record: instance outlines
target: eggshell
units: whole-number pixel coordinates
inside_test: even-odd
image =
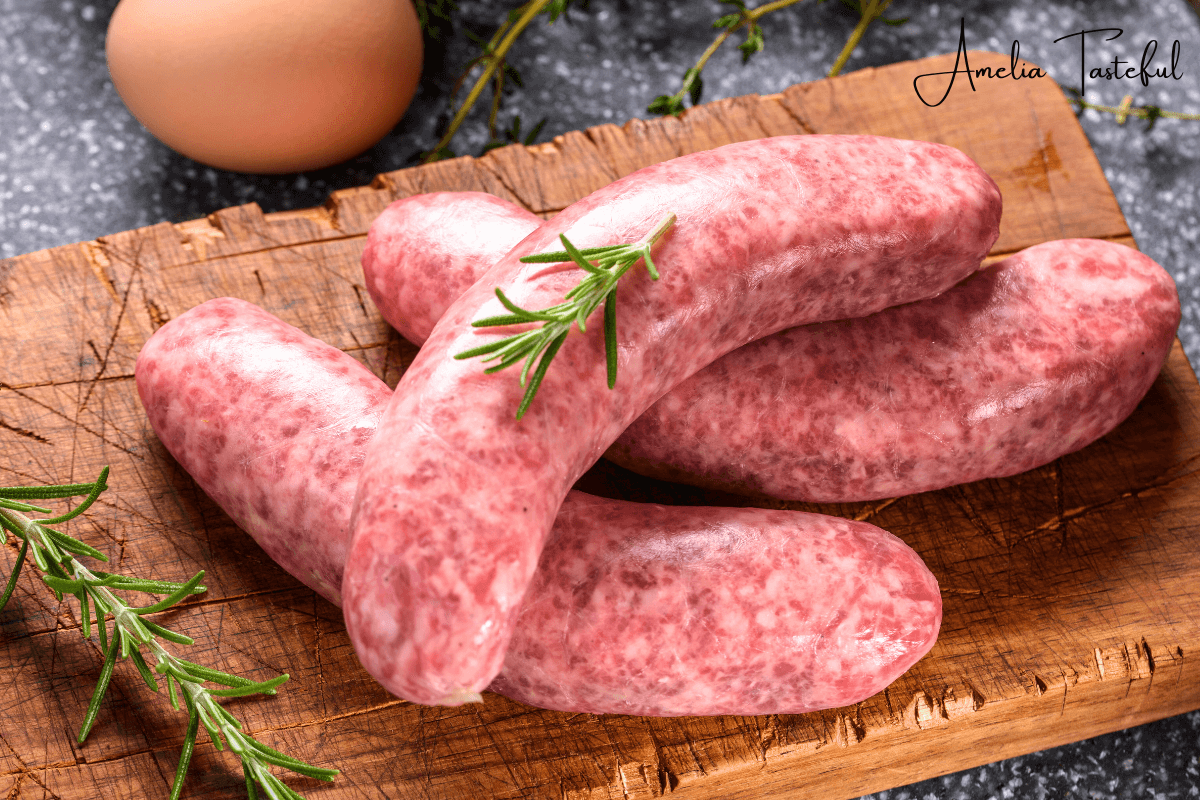
[[[106,50],[113,84],[135,117],[168,146],[198,161],[228,170],[270,173],[299,171],[330,165],[356,155],[378,141],[399,120],[416,91],[423,54],[422,35],[410,0],[121,0],[109,24]]]

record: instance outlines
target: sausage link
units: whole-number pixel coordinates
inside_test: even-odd
[[[936,581],[913,551],[895,537],[869,524],[804,513],[743,508],[672,508],[596,498],[572,491],[563,505],[517,623],[505,665],[491,689],[533,705],[578,712],[665,715],[796,713],[856,703],[883,689],[929,650],[940,626],[941,602]],[[337,604],[349,535],[350,505],[365,449],[391,392],[353,358],[302,333],[247,302],[224,297],[207,302],[164,325],[142,348],[135,371],[139,394],[158,438],[199,484],[283,569]]]
[[[1131,248],[1106,241],[1075,239],[1032,246],[982,271],[939,297],[854,320],[796,328],[746,346],[684,382],[634,422],[607,455],[640,474],[733,491],[815,502],[859,501],[915,493],[988,478],[1010,476],[1047,464],[1104,436],[1129,416],[1152,385],[1170,350],[1180,318],[1180,303],[1172,278],[1151,259]]]
[[[456,704],[473,697],[498,674],[518,610],[555,516],[569,488],[633,420],[669,389],[725,353],[747,342],[798,324],[859,316],[940,293],[975,270],[997,236],[1001,201],[996,185],[963,153],[942,145],[874,137],[812,135],[738,143],[647,167],[584,198],[529,235],[451,306],[402,378],[368,450],[355,501],[353,541],[343,584],[347,627],[362,665],[399,697],[428,704]],[[655,251],[662,279],[653,283],[642,270],[624,279],[618,290],[619,376],[614,390],[605,389],[606,364],[600,330],[568,337],[524,419],[513,419],[523,390],[513,373],[485,374],[478,361],[456,361],[452,355],[499,338],[495,332],[470,328],[470,321],[504,311],[492,292],[498,286],[519,306],[540,309],[557,303],[581,275],[519,262],[521,256],[557,248],[560,231],[580,248],[637,240],[672,211],[679,220]]]
[[[349,546],[351,506],[367,444],[375,434],[379,418],[392,393],[382,381],[351,356],[292,327],[249,302],[233,298],[218,298],[201,304],[161,326],[142,347],[135,365],[135,383],[152,429],[169,452],[207,494],[283,568],[330,601],[341,605],[342,576]]]
[[[367,291],[384,318],[409,341],[421,344],[452,302],[470,287],[486,268],[498,260],[541,223],[541,219],[517,205],[482,192],[439,192],[416,195],[391,203],[372,224],[361,260]]]
[[[1132,412],[1161,369],[1180,319],[1180,304],[1171,277],[1151,259],[1126,246],[1097,240],[1064,240],[1039,244],[982,270],[940,296],[861,319],[792,328],[738,348],[675,387],[631,424],[604,455],[642,475],[747,494],[816,502],[852,502],[909,494],[1031,470],[1083,447],[1112,430]],[[379,306],[385,319],[397,326],[399,314],[416,315],[427,307],[442,309],[492,263],[491,254],[454,250],[457,281],[444,281],[428,265],[437,258],[435,242],[417,259],[400,249],[376,258],[371,268],[382,286],[397,283],[414,273],[423,274],[425,297],[407,293],[404,308]],[[421,215],[396,213],[425,196],[397,200],[374,224],[400,242],[415,235]],[[458,196],[453,218],[441,217],[445,242],[472,228],[475,197]],[[504,240],[513,246],[528,233],[527,211],[511,205],[514,223]],[[420,344],[436,319],[427,319],[404,335]]]

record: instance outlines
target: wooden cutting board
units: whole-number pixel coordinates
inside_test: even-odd
[[[354,355],[393,385],[416,351],[388,329],[367,300],[358,263],[368,225],[391,199],[422,191],[474,189],[496,193],[546,215],[641,165],[739,140],[794,133],[871,133],[944,142],[968,152],[999,182],[1006,205],[997,256],[1049,239],[1084,236],[1132,243],[1130,232],[1071,109],[1050,79],[960,81],[944,105],[928,109],[912,92],[915,75],[952,69],[953,57],[940,57],[793,87],[779,95],[721,100],[673,118],[603,126],[535,145],[384,174],[370,186],[336,193],[323,208],[265,215],[252,204],[179,225],[166,223],[0,262],[0,315],[6,359],[0,375],[0,484],[87,481],[111,463],[110,491],[71,531],[111,554],[118,571],[179,581],[204,568],[209,592],[170,616],[172,624],[198,640],[190,659],[262,679],[287,670],[293,677],[278,697],[235,701],[236,711],[264,741],[345,774],[332,786],[294,776],[289,783],[310,798],[498,798],[771,797],[844,798],[1071,741],[1200,707],[1200,476],[1200,388],[1178,344],[1156,384],[1132,417],[1104,440],[1032,473],[893,500],[820,509],[873,522],[906,539],[925,559],[943,587],[946,620],[931,654],[885,692],[851,708],[794,716],[660,719],[549,713],[488,694],[483,705],[454,709],[417,707],[388,696],[357,666],[338,611],[274,566],[175,465],[147,425],[131,379],[139,347],[158,326],[204,300],[226,294],[244,298]],[[83,747],[72,742],[102,663],[95,644],[81,640],[76,605],[59,603],[30,573],[0,619],[0,797],[166,798],[186,720],[147,691],[128,662],[120,665],[94,732]],[[593,493],[669,503],[748,504],[744,499],[645,480],[602,462],[582,482]],[[197,750],[186,795],[195,799],[244,797],[238,763],[205,742]],[[1007,57],[972,53],[972,67],[1006,65]]]

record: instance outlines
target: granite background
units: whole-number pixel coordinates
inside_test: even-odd
[[[211,169],[174,153],[151,137],[125,109],[108,78],[104,54],[104,33],[116,0],[0,0],[0,259],[153,223],[193,219],[223,207],[255,201],[269,212],[318,205],[332,190],[366,184],[375,174],[413,164],[418,153],[432,147],[445,120],[450,87],[473,52],[462,31],[488,35],[513,2],[459,2],[457,33],[444,45],[430,44],[420,91],[405,118],[384,140],[361,156],[329,169],[281,176],[254,176]],[[954,51],[963,17],[969,47],[1006,52],[1017,38],[1022,57],[1040,65],[1062,84],[1079,86],[1079,39],[1056,43],[1052,40],[1086,28],[1119,27],[1125,31],[1116,41],[1088,38],[1088,65],[1095,66],[1120,58],[1136,63],[1150,38],[1160,41],[1158,63],[1169,61],[1170,42],[1180,40],[1182,80],[1155,80],[1145,89],[1133,81],[1088,81],[1090,101],[1115,106],[1128,91],[1136,103],[1200,113],[1200,15],[1183,0],[998,0],[948,4],[896,0],[888,16],[909,18],[903,26],[872,25],[845,71]],[[540,142],[565,131],[647,115],[645,107],[656,95],[674,92],[682,75],[712,38],[711,21],[724,12],[717,2],[594,0],[551,26],[540,20],[527,32],[510,59],[525,81],[506,98],[501,129],[519,114],[525,131],[545,117]],[[879,800],[982,800],[986,798],[1200,798],[1200,711],[878,794]],[[1165,267],[1177,281],[1184,308],[1180,336],[1191,362],[1200,364],[1200,122],[1162,120],[1149,132],[1141,121],[1118,125],[1111,116],[1088,110],[1080,119],[1141,249]],[[764,18],[766,49],[745,66],[731,43],[708,63],[704,100],[777,90],[824,76],[857,19],[839,2],[806,2]],[[475,113],[452,145],[458,154],[478,154],[489,139],[482,113]],[[996,126],[1003,126],[1003,109],[996,109]]]

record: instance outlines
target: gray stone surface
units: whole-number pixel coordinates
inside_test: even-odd
[[[416,153],[432,147],[456,73],[472,53],[461,37],[429,50],[421,90],[403,121],[376,147],[343,165],[299,175],[251,176],[214,170],[176,155],[152,138],[125,110],[107,77],[103,35],[116,0],[0,0],[0,258],[163,221],[185,221],[226,206],[255,201],[268,211],[319,205],[331,190],[368,183],[375,174],[411,164]],[[1150,38],[1161,43],[1155,64],[1169,63],[1170,41],[1180,39],[1182,81],[1157,80],[1145,88],[1131,81],[1093,81],[1087,86],[1089,100],[1114,106],[1130,91],[1138,104],[1155,103],[1174,110],[1200,112],[1200,19],[1183,0],[1002,0],[953,4],[896,0],[892,16],[911,18],[900,27],[873,26],[847,65],[847,71],[955,50],[960,17],[966,16],[968,46],[1005,52],[1019,38],[1022,56],[1043,66],[1060,82],[1078,85],[1078,39],[1056,44],[1053,39],[1086,28],[1121,27],[1125,34],[1115,41],[1088,38],[1088,66],[1100,66],[1116,57],[1136,62]],[[674,91],[683,72],[711,40],[710,22],[723,12],[715,2],[596,0],[552,26],[538,22],[518,45],[512,59],[525,81],[506,98],[501,128],[519,113],[525,130],[545,117],[541,140],[569,130],[643,116],[653,96]],[[1200,798],[1200,713],[1194,713],[876,795],[891,800],[1076,797],[1083,798]],[[1088,111],[1081,120],[1141,248],[1172,272],[1185,305],[1180,335],[1194,364],[1200,356],[1200,122],[1162,121],[1148,134],[1142,122],[1118,126],[1110,116]],[[765,19],[766,50],[744,67],[731,44],[714,57],[706,71],[705,99],[774,91],[823,76],[856,22],[840,3],[809,1]],[[486,35],[512,3],[462,1],[459,25]],[[489,139],[482,115],[474,114],[454,144],[457,153],[476,154]],[[995,125],[1004,126],[1003,109],[996,109]]]

